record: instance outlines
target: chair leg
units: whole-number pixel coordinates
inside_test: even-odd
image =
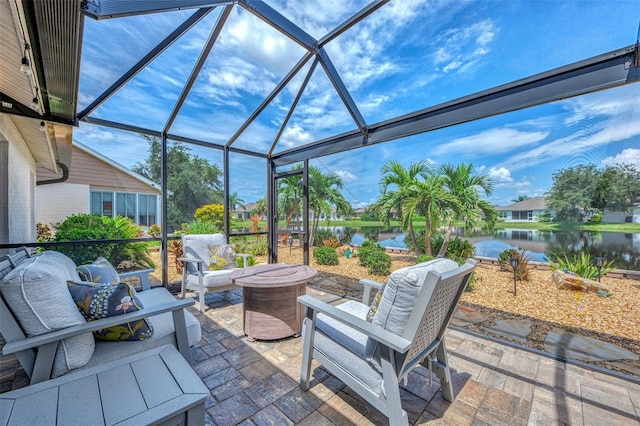
[[[390,425],[408,425],[408,417],[406,411],[402,409],[399,384],[397,375],[393,360],[394,360],[392,350],[388,348],[383,348],[381,352],[386,352],[381,357],[384,393],[386,398],[387,417],[388,416]]]
[[[314,340],[314,316],[313,309],[307,308],[307,315],[303,324],[304,329],[303,352],[303,356],[301,365],[300,384],[300,388],[305,391],[309,390],[310,383],[311,369],[312,355]]]
[[[186,268],[187,270],[187,266],[186,262],[183,262],[182,282],[181,285],[181,298],[184,299],[185,297],[186,285],[187,277],[187,273]]]
[[[444,337],[436,351],[436,355],[437,361],[432,363],[435,374],[440,380],[443,397],[446,401],[451,402],[455,400],[451,379],[450,370],[448,364],[448,359]]]

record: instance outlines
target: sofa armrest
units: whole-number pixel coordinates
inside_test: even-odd
[[[174,311],[178,311],[194,304],[194,299],[183,299],[170,303],[153,307],[146,308],[133,312],[92,321],[37,336],[28,337],[24,339],[6,343],[2,350],[2,354],[6,355],[38,347],[67,338],[113,326],[146,318],[152,316]]]
[[[372,280],[366,279],[362,279],[358,282],[364,286],[363,294],[362,303],[366,305],[370,305],[371,295],[372,290],[380,290],[383,284]]]
[[[140,280],[141,286],[143,291],[150,289],[149,274],[155,270],[153,269],[143,269],[145,270],[140,270],[128,272],[120,273],[118,274],[120,279],[127,277],[138,276]]]

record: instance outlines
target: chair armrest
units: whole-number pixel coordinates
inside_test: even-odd
[[[7,343],[2,350],[2,354],[6,355],[40,346],[78,335],[125,323],[142,319],[153,316],[186,308],[194,304],[194,300],[189,298],[153,307],[143,309],[133,312],[92,321],[41,335],[31,337]]]
[[[249,254],[243,253],[234,253],[234,256],[242,257],[243,259],[243,268],[246,268],[248,265],[248,258],[253,255]]]
[[[182,257],[177,259],[178,261],[195,263],[198,264],[204,263],[204,261],[203,259],[193,258]]]
[[[371,280],[367,279],[362,279],[358,282],[364,286],[362,303],[369,306],[371,298],[371,293],[372,289],[379,290],[384,284]]]
[[[334,306],[319,300],[309,295],[305,295],[297,298],[298,302],[308,307],[307,308],[319,313],[323,313],[327,316],[347,325],[390,348],[398,352],[403,353],[407,351],[411,346],[411,342],[402,337],[376,326],[369,322],[337,308]]]
[[[143,291],[150,289],[149,274],[155,270],[153,269],[143,269],[145,270],[140,270],[122,273],[118,274],[120,279],[127,277],[135,276],[139,276],[141,285]]]

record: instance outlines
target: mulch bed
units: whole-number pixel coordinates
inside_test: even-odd
[[[558,289],[551,280],[552,272],[548,270],[531,269],[529,280],[517,282],[517,295],[514,295],[513,273],[509,270],[502,270],[497,266],[486,264],[478,264],[472,292],[464,292],[461,303],[476,310],[488,319],[481,323],[464,327],[483,334],[492,334],[484,328],[498,319],[530,319],[533,327],[525,345],[544,351],[544,339],[551,329],[557,327],[612,343],[640,355],[640,281],[629,279],[602,277],[602,283],[608,287],[613,295],[605,297],[579,290]],[[319,271],[317,283],[328,277],[336,283],[323,289],[339,294],[357,298],[361,297],[359,279],[365,278],[384,283],[389,277],[369,274],[365,267],[359,265],[357,258],[339,257],[339,265],[333,266],[318,265],[310,254],[310,264]],[[302,263],[302,249],[282,246],[279,250],[279,263]],[[391,271],[415,264],[415,256],[410,254],[390,254],[392,261]],[[170,258],[169,281],[180,281],[180,276],[176,273]],[[606,363],[594,363],[610,368],[619,369]],[[640,362],[630,362],[638,367],[636,371],[640,370]],[[158,257],[155,264],[161,265]],[[266,258],[257,260],[266,263]],[[634,374],[633,370],[624,372]]]

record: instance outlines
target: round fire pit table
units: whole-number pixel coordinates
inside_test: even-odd
[[[307,282],[318,273],[315,269],[307,265],[285,264],[263,264],[236,270],[231,273],[230,278],[233,283],[242,287],[243,295],[243,324],[244,332],[249,340],[273,340],[293,336],[299,336],[301,332],[302,321],[304,317],[304,306],[297,303],[297,297],[304,295],[306,291]]]

